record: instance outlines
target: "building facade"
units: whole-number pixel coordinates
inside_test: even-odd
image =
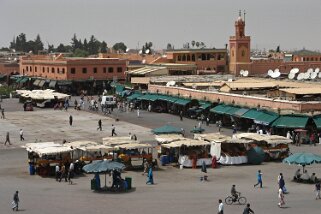
[[[170,50],[166,52],[167,58],[171,63],[190,64],[195,64],[197,68],[198,74],[207,73],[207,74],[214,73],[223,73],[228,72],[228,55],[226,49],[179,49],[175,50]]]
[[[115,58],[80,58],[74,57],[66,58],[62,55],[54,56],[43,56],[31,55],[29,56],[25,56],[20,58],[20,74],[25,76],[36,77],[53,80],[125,80],[126,60],[122,60]]]

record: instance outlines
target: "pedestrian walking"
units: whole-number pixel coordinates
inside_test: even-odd
[[[147,184],[154,184],[153,175],[153,173],[152,166],[149,166],[148,173],[147,178],[148,176],[148,179],[146,183]]]
[[[260,186],[261,189],[263,184],[262,183],[262,174],[261,170],[258,170],[257,175],[257,183],[255,184],[254,185],[255,188],[257,185],[261,185]]]
[[[148,111],[151,112],[152,110],[152,106],[149,102]]]
[[[137,109],[137,116],[139,119],[140,115],[140,111],[138,107]]]
[[[221,199],[219,199],[218,213],[219,214],[224,214],[224,205]]]
[[[72,172],[69,168],[67,176],[67,181],[68,179],[69,184],[72,184],[72,179],[71,181],[72,173]]]
[[[179,114],[180,118],[180,121],[183,121],[183,112],[181,110]]]
[[[101,119],[99,119],[98,124],[98,128],[96,129],[102,131],[102,123]]]
[[[321,199],[320,194],[320,181],[316,181],[318,182],[315,184],[316,200],[318,199]]]
[[[254,211],[250,208],[250,204],[248,203],[244,209],[243,214],[254,214]]]
[[[19,197],[19,193],[20,192],[16,191],[13,197],[12,208],[13,212],[14,210],[18,211],[19,207],[19,201],[20,201]]]
[[[278,181],[279,189],[282,189],[283,193],[286,193],[285,182],[283,176],[283,175],[281,172],[278,177]]]
[[[285,202],[283,190],[280,188],[279,189],[278,195],[279,201],[278,206],[281,208],[284,204],[285,206]]]
[[[1,118],[4,119],[5,119],[4,108],[2,108],[1,111]]]
[[[112,136],[115,136],[113,135],[117,136],[116,132],[115,131],[115,127],[112,123]]]
[[[24,140],[23,133],[24,135],[23,129],[20,129],[20,133],[19,131],[20,137],[20,141],[24,141],[25,139]]]
[[[62,165],[61,168],[60,173],[60,177],[59,181],[60,183],[63,178],[64,178],[66,183],[67,181],[67,175],[65,165]]]
[[[6,139],[4,144],[5,146],[8,142],[9,145],[12,145],[10,141],[10,136],[8,131],[6,134]]]
[[[208,116],[206,119],[206,126],[209,126],[210,120]]]
[[[72,126],[73,122],[73,118],[71,114],[69,117],[69,125]]]
[[[218,131],[221,132],[222,123],[220,119],[218,122]]]

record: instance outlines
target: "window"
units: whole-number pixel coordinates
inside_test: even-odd
[[[195,61],[195,54],[193,54],[192,57],[192,61]]]
[[[44,74],[45,70],[45,67],[42,67],[42,71]]]
[[[242,50],[241,54],[243,58],[245,55],[245,50]]]
[[[57,68],[57,72],[59,75],[60,72],[59,68]]]
[[[177,60],[180,61],[181,61],[181,57],[182,56],[178,55]]]
[[[210,54],[207,54],[207,60],[210,60],[211,57]]]
[[[184,54],[182,58],[182,61],[186,61],[186,55]]]
[[[26,71],[30,71],[27,69],[29,69],[28,65],[26,68]]]
[[[53,66],[51,69],[51,73],[55,73],[55,68]]]
[[[47,73],[49,73],[49,67],[47,67]]]
[[[65,72],[65,68],[62,68],[62,74],[66,73]]]
[[[37,67],[35,67],[35,72],[37,72]]]
[[[232,50],[232,57],[234,57],[234,50]]]
[[[109,67],[108,70],[109,73],[113,73],[113,67]]]
[[[93,73],[97,73],[97,67],[94,67],[93,69]]]
[[[76,69],[75,68],[71,68],[70,72],[71,74],[75,74],[76,73]]]
[[[117,72],[120,73],[123,71],[122,67],[117,67]]]
[[[105,66],[103,69],[103,73],[106,73],[107,72],[107,68]]]
[[[32,71],[32,67],[30,65],[30,73]]]
[[[87,68],[82,68],[82,73],[85,74],[87,73]]]
[[[205,61],[206,59],[206,54],[202,53],[204,54],[201,54],[202,61]]]
[[[187,61],[190,61],[191,60],[190,55],[187,55]]]

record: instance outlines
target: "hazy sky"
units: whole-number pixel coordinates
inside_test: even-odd
[[[193,40],[202,41],[209,47],[222,48],[234,31],[234,22],[238,15],[238,9],[246,9],[246,34],[252,37],[252,48],[275,48],[280,44],[282,49],[299,49],[303,48],[315,50],[321,50],[321,0],[315,0],[189,0],[0,0],[0,47],[8,45],[11,40],[21,32],[26,33],[28,39],[34,39],[39,32],[46,47],[48,42],[55,45],[62,43],[69,44],[74,32],[80,39],[94,34],[99,40],[105,40],[109,46],[121,41],[131,48],[136,48],[139,41],[140,45],[147,41],[152,41],[155,49],[165,48],[168,42],[174,44],[176,48],[181,48],[183,43]]]

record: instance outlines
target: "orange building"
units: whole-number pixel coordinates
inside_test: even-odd
[[[0,61],[0,74],[1,76],[17,74],[19,73],[19,64],[16,62]]]
[[[116,80],[125,80],[126,60],[122,60],[115,58],[82,58],[72,57],[68,58],[61,55],[56,56],[52,55],[47,56],[39,55],[28,55],[20,58],[20,74],[32,77],[36,77],[53,80]]]
[[[190,64],[195,64],[197,68],[197,71],[200,75],[202,73],[210,74],[219,73],[219,72],[223,73],[228,71],[228,58],[227,49],[178,49],[174,50],[170,50],[166,52],[168,61],[171,63]]]

